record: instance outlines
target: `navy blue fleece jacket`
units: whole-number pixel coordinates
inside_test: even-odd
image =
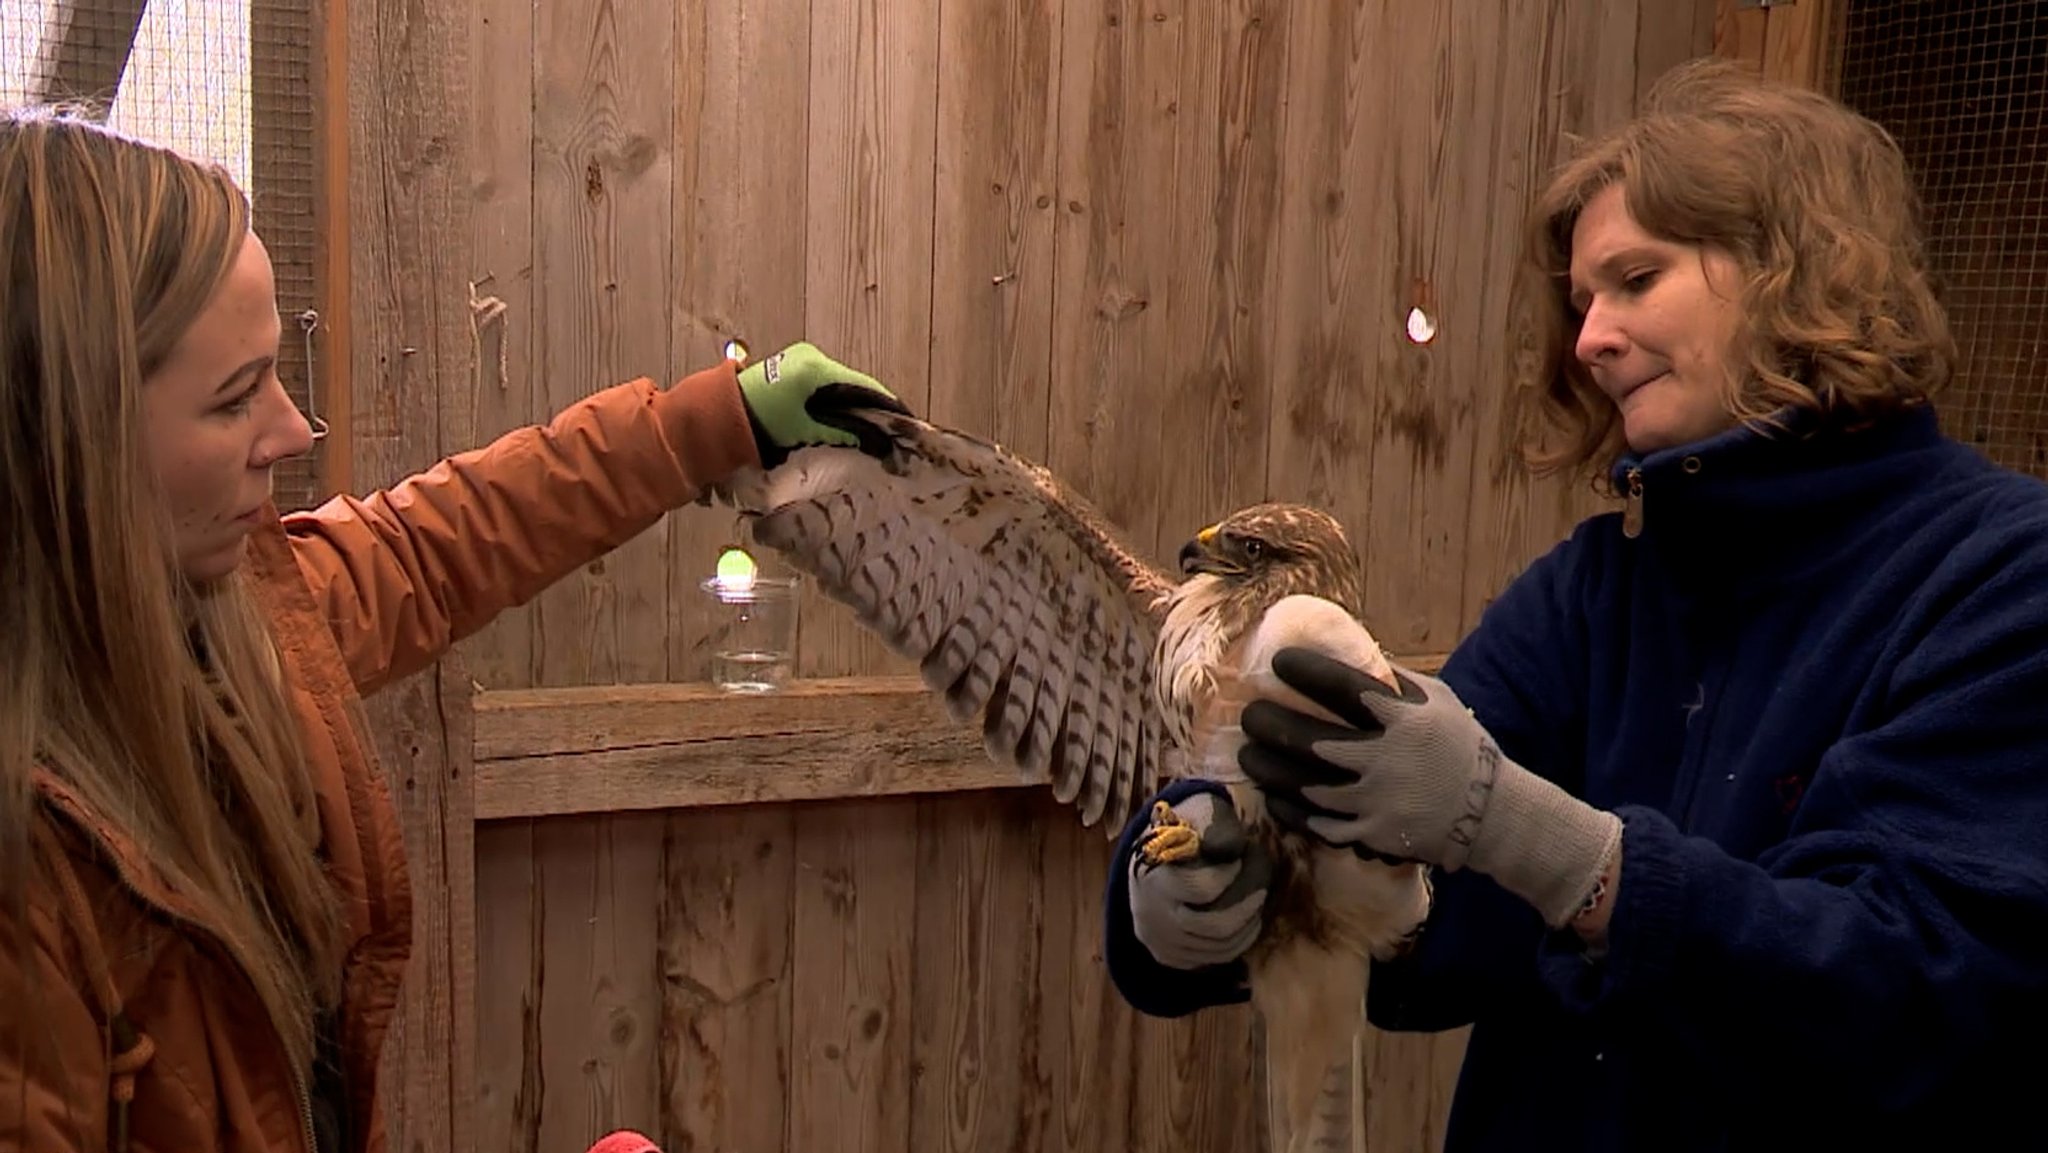
[[[1478,873],[1439,874],[1439,901],[1415,955],[1372,969],[1367,1015],[1382,1029],[1434,1031],[1473,1024],[1445,1150],[1955,1148],[2009,1124],[2038,1141],[2048,1004],[2048,488],[1943,437],[1924,406],[1860,431],[1773,438],[1742,430],[1617,466],[1641,470],[1644,532],[1627,539],[1618,513],[1594,516],[1518,578],[1489,609],[1440,674],[1516,761],[1624,819],[1623,866],[1605,959],[1589,961],[1573,934],[1548,932],[1528,907]],[[1119,844],[1107,899],[1107,966],[1118,989],[1142,1012],[1170,1016],[1245,998],[1242,964],[1184,974],[1159,965],[1131,935],[1126,863],[1142,813]],[[1167,799],[1213,784],[1176,782]]]

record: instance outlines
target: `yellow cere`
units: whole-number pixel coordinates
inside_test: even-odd
[[[728,548],[721,553],[716,563],[716,580],[722,591],[733,592],[745,592],[753,587],[758,570],[756,562],[745,550],[738,548]]]

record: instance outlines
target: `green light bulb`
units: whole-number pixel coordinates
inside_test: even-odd
[[[756,563],[746,551],[733,546],[720,553],[716,565],[716,578],[720,586],[731,590],[742,591],[752,588],[758,570]]]

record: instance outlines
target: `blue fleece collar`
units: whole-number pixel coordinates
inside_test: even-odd
[[[1927,481],[1929,462],[1924,452],[1943,441],[1933,407],[1923,404],[1871,421],[1846,426],[1809,412],[1786,413],[1775,427],[1744,425],[1683,446],[1619,458],[1612,473],[1618,490],[1640,500],[1641,544],[1654,549],[1684,585],[1702,581],[1727,586],[1775,586],[1823,562],[1845,544],[1838,538],[1844,527],[1862,523],[1861,510]]]
[[[1708,476],[1785,477],[1859,463],[1905,451],[1932,446],[1941,439],[1936,412],[1930,404],[1921,403],[1882,418],[1852,426],[1833,424],[1812,410],[1787,407],[1766,420],[1740,425],[1697,441],[1644,454],[1625,452],[1611,465],[1610,480],[1621,490],[1633,470],[1647,483],[1678,476],[1701,478]]]

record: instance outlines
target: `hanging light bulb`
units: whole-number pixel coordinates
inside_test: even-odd
[[[753,590],[759,566],[743,548],[732,546],[722,551],[717,560],[714,580],[721,595],[743,595]]]

